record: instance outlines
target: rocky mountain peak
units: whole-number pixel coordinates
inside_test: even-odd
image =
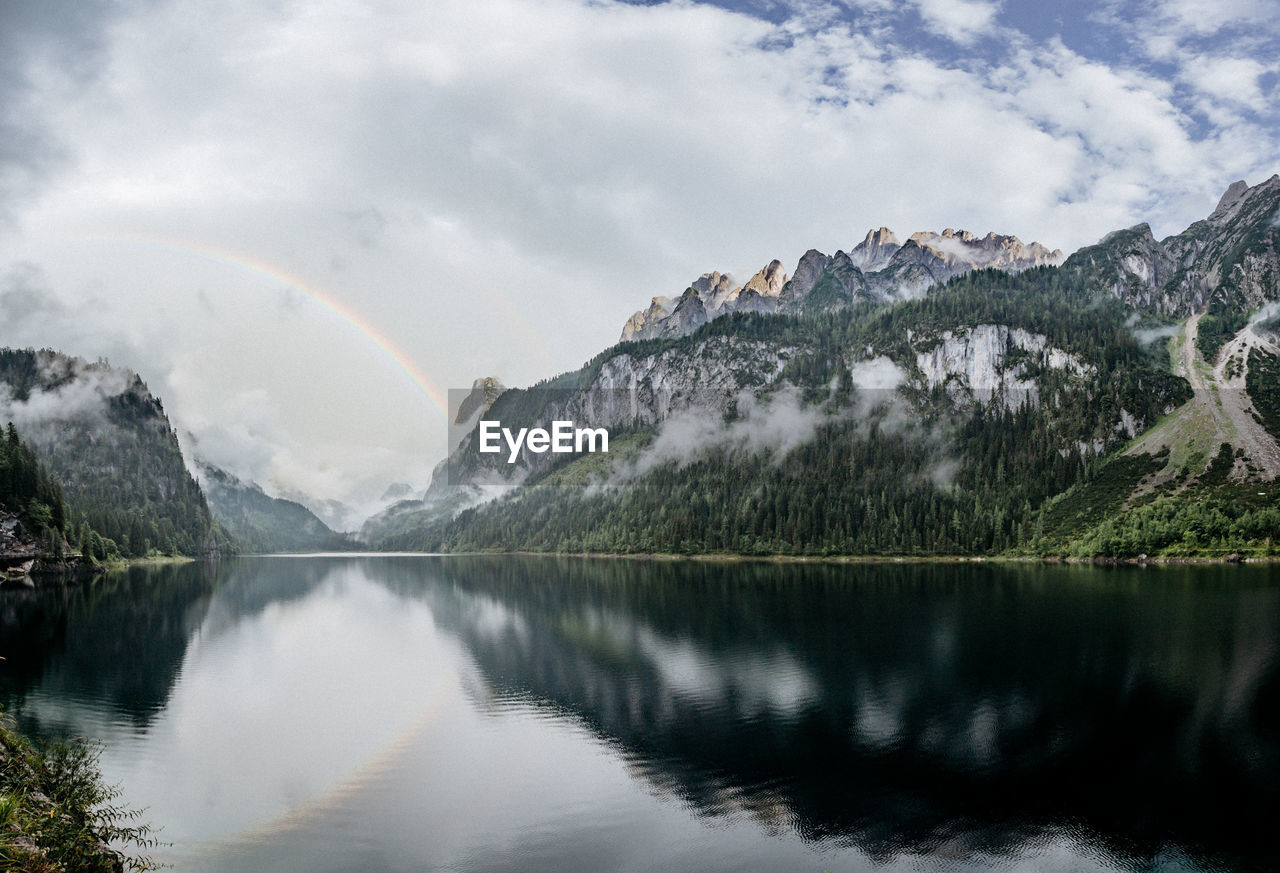
[[[901,243],[893,232],[886,227],[881,227],[876,230],[869,230],[863,240],[855,246],[849,254],[850,261],[864,273],[879,269],[901,248]]]
[[[474,381],[470,391],[461,401],[458,406],[454,421],[454,425],[464,425],[468,423],[480,413],[487,410],[505,389],[501,381],[494,377],[481,377]]]
[[[1222,196],[1213,214],[1215,216],[1225,212],[1242,200],[1249,189],[1247,182],[1243,180],[1237,180],[1230,185]]]
[[[1036,241],[1025,245],[1018,237],[990,232],[981,238],[969,231],[947,228],[940,233],[920,232],[910,235],[909,240],[936,257],[951,268],[975,269],[992,267],[1012,272],[1043,265],[1056,265],[1064,259],[1061,250],[1051,250]]]
[[[1253,187],[1240,179],[1228,187],[1212,213],[1180,233],[1157,241],[1146,222],[1106,235],[1100,242],[1077,251],[1066,264],[1071,270],[1089,273],[1093,281],[1127,304],[1181,319],[1211,306],[1220,311],[1247,312],[1275,298],[1274,276],[1280,269],[1276,246],[1280,217],[1280,174]]]
[[[776,312],[829,311],[862,300],[891,300],[918,297],[935,285],[973,269],[992,268],[1013,272],[1063,261],[1061,250],[1050,250],[1039,243],[1023,244],[1017,237],[988,233],[982,237],[963,229],[947,228],[940,232],[914,232],[904,245],[888,227],[870,230],[852,250],[829,256],[813,248],[803,254],[791,278],[776,258],[738,288],[721,272],[703,273],[675,303],[668,298],[654,298],[649,308],[633,314],[622,329],[621,342],[687,334],[707,321],[732,312]]]
[[[788,279],[787,274],[779,260],[774,259],[751,278],[743,287],[743,291],[752,290],[763,296],[778,297]]]
[[[705,304],[719,296],[725,296],[733,291],[732,281],[729,275],[717,271],[703,274],[689,286],[697,292],[699,297]]]

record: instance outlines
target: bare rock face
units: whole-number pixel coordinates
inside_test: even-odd
[[[970,328],[944,332],[930,339],[909,336],[916,351],[916,364],[926,388],[932,389],[941,385],[958,400],[964,395],[979,403],[994,402],[1014,410],[1024,403],[1036,404],[1039,400],[1037,382],[1029,375],[1032,365],[1067,371],[1080,376],[1093,373],[1093,368],[1072,354],[1048,345],[1046,336],[1006,325],[984,324]]]
[[[459,405],[453,423],[457,425],[465,425],[487,410],[505,389],[500,380],[494,377],[482,377],[474,381],[470,391]]]
[[[656,335],[660,337],[688,335],[708,321],[708,314],[705,305],[694,288],[690,288],[680,298],[670,316],[659,323]]]
[[[1277,298],[1275,276],[1280,275],[1280,224],[1280,174],[1252,188],[1240,180],[1230,185],[1211,214],[1179,234],[1157,241],[1146,223],[1107,235],[1099,243],[1079,250],[1063,266],[1128,304],[1180,319],[1203,310],[1215,299],[1229,310],[1245,312]]]
[[[10,568],[21,567],[46,551],[41,543],[27,531],[17,514],[0,508],[0,580],[3,580],[5,571]]]
[[[869,230],[862,242],[858,243],[849,254],[851,262],[863,272],[872,272],[882,269],[902,245],[892,231],[885,227],[876,230]]]
[[[625,324],[621,336],[621,341],[647,339],[657,335],[662,320],[668,317],[675,308],[675,301],[668,297],[652,297],[650,306],[645,310],[641,310],[632,315]]]
[[[982,238],[963,230],[946,229],[941,233],[925,232],[913,234],[904,245],[888,227],[872,230],[849,252],[838,251],[832,257],[812,248],[803,255],[789,279],[779,260],[773,260],[741,286],[734,286],[728,276],[719,272],[705,273],[689,286],[701,304],[702,314],[684,297],[674,306],[668,298],[654,297],[649,309],[636,312],[623,327],[621,341],[687,334],[705,322],[733,312],[823,312],[841,308],[860,300],[887,301],[920,297],[934,285],[971,270],[989,267],[1014,272],[1045,264],[1060,264],[1063,254],[1036,243],[1024,244],[1016,237],[989,233]],[[674,315],[680,305],[686,307],[679,318]]]
[[[688,334],[715,317],[732,312],[772,312],[777,310],[777,301],[788,279],[779,261],[774,260],[741,286],[734,285],[730,276],[717,271],[704,274],[694,281],[680,298],[674,301],[666,297],[653,297],[649,309],[634,313],[624,326],[620,341],[640,340]]]
[[[1039,243],[1024,244],[1015,236],[998,235],[993,232],[980,238],[968,231],[947,228],[940,234],[926,232],[913,234],[909,239],[937,258],[950,270],[967,271],[972,269],[993,268],[1015,272],[1043,265],[1056,265],[1062,262],[1063,256],[1060,250],[1051,251]]]
[[[810,249],[801,258],[790,281],[782,289],[779,296],[779,309],[790,312],[797,312],[801,310],[806,299],[831,261],[831,257],[815,249]]]
[[[1234,216],[1234,208],[1244,200],[1249,190],[1247,182],[1243,180],[1237,180],[1230,185],[1224,193],[1209,220],[1212,221],[1216,220],[1221,221]]]
[[[780,262],[776,258],[756,274],[743,286],[743,291],[754,291],[762,297],[778,297],[788,278],[788,277]]]
[[[702,275],[689,286],[696,292],[705,309],[709,311],[718,311],[723,305],[724,301],[735,295],[739,289],[734,287],[730,276],[717,272]]]

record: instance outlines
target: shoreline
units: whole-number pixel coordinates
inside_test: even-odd
[[[1159,556],[1082,558],[1066,556],[982,555],[828,555],[749,555],[730,553],[701,553],[687,554],[660,552],[629,553],[613,552],[549,552],[512,550],[506,551],[431,552],[383,552],[373,551],[312,553],[308,552],[232,555],[213,557],[162,556],[114,561],[70,572],[43,572],[41,576],[94,575],[142,566],[182,565],[221,558],[362,557],[518,557],[606,559],[661,562],[694,561],[710,563],[836,564],[862,565],[891,564],[1021,564],[1100,566],[1168,566],[1191,565],[1280,564],[1280,555],[1251,555],[1235,553],[1222,556]]]
[[[951,555],[921,556],[891,556],[869,555],[862,556],[748,555],[729,553],[709,553],[687,554],[654,552],[648,553],[582,552],[540,552],[518,551],[421,553],[444,557],[467,556],[565,557],[662,561],[678,561],[685,560],[728,563],[747,562],[786,563],[881,564],[1042,564],[1109,566],[1248,564],[1265,564],[1280,563],[1280,555],[1253,556],[1238,554],[1219,556],[1162,556],[1081,558],[1065,556],[1029,556],[1007,555],[977,556]]]

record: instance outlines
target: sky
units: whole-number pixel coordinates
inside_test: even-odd
[[[717,269],[744,281],[775,257],[790,271],[806,249],[848,250],[870,229],[999,231],[1068,251],[1144,220],[1163,237],[1208,214],[1231,181],[1260,182],[1280,169],[1280,1],[1016,3],[1011,0],[882,0],[628,3],[615,0],[306,0],[0,0],[0,345],[45,347],[138,370],[196,453],[275,492],[370,504],[391,481],[423,488],[446,449],[445,394],[490,374],[516,387],[574,368],[616,340],[626,318],[656,295],[678,295],[697,275]]]

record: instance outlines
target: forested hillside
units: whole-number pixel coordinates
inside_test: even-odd
[[[218,549],[218,535],[201,491],[184,464],[178,441],[159,402],[136,374],[101,363],[90,363],[52,351],[1,349],[0,354],[0,386],[4,412],[17,421],[34,454],[60,484],[66,500],[93,530],[114,542],[126,558],[152,553],[202,555]]]
[[[720,335],[800,350],[785,362],[773,391],[796,385],[808,402],[825,406],[823,416],[811,438],[784,455],[771,446],[712,444],[659,464],[637,481],[591,488],[562,484],[585,458],[537,479],[504,501],[463,512],[454,519],[386,539],[386,547],[461,550],[504,548],[565,551],[682,552],[724,551],[751,554],[985,554],[1013,549],[1035,538],[1038,510],[1046,500],[1092,475],[1100,454],[1125,442],[1121,412],[1133,421],[1151,422],[1189,397],[1186,385],[1169,372],[1164,347],[1142,346],[1124,326],[1129,313],[1118,302],[1101,300],[1086,308],[1075,304],[1086,293],[1050,267],[1015,275],[991,271],[969,274],[929,297],[891,307],[848,308],[820,316],[732,315],[710,323],[693,335],[639,349],[623,344],[612,351],[640,356],[704,343]],[[1032,402],[1028,388],[1005,403],[957,402],[953,383],[890,392],[856,385],[858,361],[850,362],[849,349],[860,350],[859,359],[911,360],[923,338],[963,324],[1019,327],[1078,357],[1097,373],[1087,382],[1043,364],[1040,355],[1025,352],[1018,381],[1053,403]],[[589,385],[601,363],[595,361],[570,380]],[[642,429],[639,440],[651,441],[657,428]]]
[[[257,484],[244,482],[226,471],[202,462],[199,467],[208,503],[215,518],[242,551],[257,553],[349,550],[355,546],[354,541],[332,530],[312,512],[300,504],[289,500],[269,497]]]
[[[1211,215],[1177,236],[1157,242],[1145,225],[1113,234],[1053,267],[972,270],[911,299],[857,300],[791,315],[736,312],[710,320],[690,332],[618,344],[570,374],[500,395],[487,415],[514,429],[562,418],[611,428],[617,445],[608,458],[523,454],[515,465],[477,451],[475,435],[464,440],[423,501],[366,533],[383,547],[437,550],[510,550],[845,555],[945,555],[1042,554],[1091,556],[1272,554],[1280,541],[1280,446],[1277,442],[1276,339],[1258,309],[1278,299],[1280,176],[1253,188],[1234,184]],[[495,484],[506,492],[499,499],[477,502]]]

